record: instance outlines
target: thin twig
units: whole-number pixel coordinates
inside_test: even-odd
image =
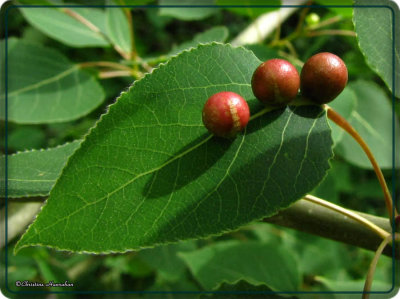
[[[103,33],[100,29],[88,20],[69,8],[62,8],[62,11],[68,15],[81,23],[87,27],[94,32],[98,34],[104,39],[111,44],[114,48],[124,59],[128,60],[130,59],[130,55],[126,53],[117,45],[113,45],[112,41],[108,38],[108,36]]]
[[[312,37],[326,35],[335,35],[348,36],[355,37],[356,35],[357,34],[353,31],[349,30],[337,30],[331,29],[333,30],[323,30],[307,32],[305,36]]]
[[[118,77],[131,77],[133,76],[132,71],[107,71],[105,72],[100,72],[99,74],[99,78],[104,79]]]
[[[307,14],[310,9],[310,7],[307,7],[303,8],[300,14],[299,21],[295,29],[295,31],[298,35],[302,30],[302,27]],[[311,4],[310,1],[306,4],[308,5]]]
[[[377,263],[384,249],[387,245],[392,239],[392,235],[389,235],[383,240],[376,251],[369,268],[368,271],[364,286],[363,292],[362,299],[368,299],[369,297],[369,292],[370,292],[373,280],[373,276],[377,265]]]
[[[385,179],[381,170],[375,158],[370,149],[366,143],[356,130],[339,114],[333,109],[329,106],[325,104],[324,107],[326,109],[328,118],[330,119],[340,127],[350,134],[361,147],[367,156],[371,163],[375,172],[384,194],[385,202],[387,210],[389,214],[389,217],[392,222],[393,218],[393,212],[397,217],[397,213],[396,209],[393,209],[392,198],[386,183]]]
[[[336,211],[356,221],[378,234],[383,239],[387,238],[391,234],[384,230],[368,220],[361,216],[351,211],[319,198],[309,194],[305,196],[304,195],[304,199]]]
[[[78,64],[78,66],[83,68],[86,67],[98,66],[101,67],[109,67],[122,70],[131,71],[131,68],[128,67],[124,65],[117,63],[106,61],[91,61],[87,62],[83,62]]]
[[[307,27],[312,30],[313,30],[330,25],[335,23],[343,19],[342,18],[341,16],[336,16],[331,18],[330,18],[326,20],[322,21],[320,23]]]
[[[286,58],[293,63],[300,67],[303,67],[304,63],[304,62],[288,53],[287,53],[283,51],[278,51],[278,54],[283,57]]]

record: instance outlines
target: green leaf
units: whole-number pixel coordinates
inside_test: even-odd
[[[390,101],[384,91],[375,83],[371,81],[358,80],[349,84],[349,88],[355,92],[357,99],[357,105],[355,109],[348,120],[352,126],[356,129],[371,149],[381,168],[392,169],[392,152],[393,148],[392,135],[392,109]],[[346,133],[342,137],[340,141],[335,148],[335,152],[349,162],[357,166],[364,168],[372,169],[370,162],[356,141]],[[394,118],[395,132],[399,132],[399,123],[397,117]],[[400,148],[400,139],[397,133],[395,144],[395,148]],[[400,165],[398,162],[399,156],[395,155],[397,160],[396,165]]]
[[[108,47],[109,43],[101,34],[92,30],[87,26],[81,22],[67,14],[66,11],[70,11],[82,17],[96,27],[102,32],[106,32],[105,28],[105,14],[104,10],[92,8],[81,8],[37,7],[27,7],[25,8],[19,8],[23,15],[30,24],[50,37],[71,47]]]
[[[270,244],[265,244],[254,242],[224,241],[203,248],[192,252],[182,252],[178,254],[180,255],[188,266],[193,275],[206,291],[210,291],[216,289],[224,282],[231,284],[237,283],[238,281],[243,280],[253,285],[265,285],[274,291],[297,291],[300,284],[300,275],[298,271],[297,263],[290,252],[283,247]]]
[[[13,38],[8,40],[8,120],[20,123],[45,123],[69,121],[86,115],[98,106],[104,100],[104,93],[98,82],[89,74],[81,70],[57,51]],[[3,108],[0,113],[0,119],[5,119],[5,113]],[[3,94],[0,98],[0,104],[4,107],[4,97]],[[4,47],[4,40],[0,46]]]
[[[230,6],[228,5],[234,6],[232,5],[243,6],[248,6],[246,7],[220,7],[233,12],[237,14],[250,17],[255,18],[263,14],[280,8],[281,2],[280,0],[271,0],[267,2],[264,0],[216,0],[216,5],[225,6],[223,5]],[[254,5],[264,6],[266,7],[254,7]]]
[[[177,18],[181,20],[187,21],[192,20],[200,20],[210,16],[218,12],[218,8],[214,7],[209,7],[210,5],[214,5],[214,0],[203,0],[199,5],[199,1],[193,0],[159,0],[159,6],[172,5],[180,6],[179,5],[189,6],[193,5],[200,6],[204,7],[159,7],[159,14],[162,16],[168,16]]]
[[[246,45],[245,48],[251,50],[257,57],[259,59],[262,61],[264,61],[275,58],[280,58],[280,56],[276,50],[265,45],[259,44],[255,44],[251,45]]]
[[[212,28],[201,33],[195,35],[193,39],[193,40],[183,43],[172,49],[170,53],[166,55],[169,56],[175,55],[185,50],[196,47],[197,45],[201,43],[203,44],[213,42],[222,42],[226,41],[227,38],[229,33],[227,28],[224,26],[217,26]]]
[[[395,46],[393,43],[393,13],[395,18],[395,22],[398,22],[399,14],[398,9],[395,4],[390,1],[381,1],[377,3],[364,0],[355,0],[356,5],[367,6],[373,4],[383,5],[380,7],[355,7],[354,12],[353,21],[357,35],[357,39],[361,50],[364,55],[369,66],[383,79],[390,91],[393,91],[393,73],[395,77],[395,95],[398,99],[400,95],[400,42],[397,37]],[[393,71],[394,64],[398,67]],[[395,25],[397,29],[399,24]],[[393,7],[391,9],[387,6]]]
[[[336,99],[329,104],[333,109],[346,119],[350,119],[351,116],[356,107],[357,103],[357,98],[354,92],[350,87],[346,87],[343,91]],[[345,131],[333,122],[330,122],[331,127],[332,131],[332,137],[334,141],[335,145],[340,141],[345,133]]]
[[[353,0],[320,0],[316,1],[318,5],[330,6],[334,6],[332,7],[328,7],[326,8],[330,10],[334,13],[347,18],[351,18],[353,14],[353,8],[351,7],[353,4]],[[350,6],[348,7],[334,7],[336,6]]]
[[[122,49],[126,53],[132,53],[132,38],[130,32],[130,26],[127,18],[124,12],[123,8],[113,7],[106,7],[106,30],[107,34],[113,43],[115,45]],[[116,1],[107,1],[107,5],[116,5]]]
[[[35,150],[23,152],[8,156],[8,197],[14,198],[19,197],[44,196],[49,194],[52,187],[55,183],[68,159],[71,154],[79,147],[80,141],[77,141],[58,147],[45,150]],[[0,186],[0,193],[3,194],[5,193],[3,182]],[[3,156],[0,160],[0,164],[4,166],[5,162],[5,157]]]
[[[192,241],[188,241],[175,244],[170,244],[140,251],[138,255],[140,258],[155,269],[157,270],[157,274],[161,277],[163,281],[179,281],[185,273],[186,267],[184,263],[177,255],[180,252],[186,251],[190,251],[196,249],[196,244]]]
[[[46,138],[45,131],[37,127],[27,126],[17,128],[10,133],[7,137],[7,145],[8,149],[12,149],[16,151],[26,150],[34,148],[41,148],[45,142]]]
[[[329,291],[338,292],[362,292],[363,288],[364,288],[365,280],[349,280],[341,281],[333,280],[323,277],[317,276],[315,280],[323,284]],[[386,292],[392,289],[392,283],[379,281],[374,280],[371,287],[371,292]],[[380,298],[388,298],[389,294],[385,294]],[[338,296],[337,298],[343,298]]]
[[[67,250],[98,252],[123,251],[181,240],[206,237],[225,232],[283,209],[311,190],[321,181],[329,167],[328,160],[332,155],[330,131],[324,111],[318,106],[289,107],[269,112],[253,97],[250,82],[253,71],[261,63],[249,50],[213,43],[183,52],[138,81],[111,106],[69,161],[39,216],[21,240],[18,247],[40,244]],[[212,137],[202,124],[201,112],[207,97],[224,90],[236,92],[247,98],[252,110],[253,118],[246,131],[233,140]]]

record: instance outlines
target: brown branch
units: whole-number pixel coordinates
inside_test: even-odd
[[[312,234],[369,250],[375,251],[383,239],[377,234],[355,220],[341,214],[328,208],[302,199],[296,202],[288,208],[271,217],[263,219],[264,222],[275,224]],[[386,231],[392,231],[389,219],[353,211],[355,213],[360,215],[381,228]],[[388,256],[392,256],[392,247],[388,246],[383,253]],[[400,259],[400,252],[396,251],[395,255],[396,259]]]

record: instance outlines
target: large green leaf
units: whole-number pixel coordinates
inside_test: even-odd
[[[359,80],[349,84],[349,88],[353,90],[357,98],[357,103],[356,107],[352,112],[348,120],[352,126],[356,129],[366,142],[377,160],[380,167],[390,169],[392,168],[392,156],[394,141],[396,149],[400,148],[399,128],[399,124],[397,116],[393,121],[391,104],[389,99],[382,88],[372,81]],[[336,145],[335,152],[351,163],[360,167],[367,168],[372,168],[371,164],[365,154],[357,143],[347,133],[342,135],[341,139]],[[392,141],[393,127],[396,134],[396,140]],[[396,165],[399,165],[399,155],[396,155]]]
[[[68,159],[80,144],[80,140],[54,148],[45,150],[34,150],[15,154],[7,157],[8,167],[8,176],[7,185],[8,197],[20,197],[43,196],[48,195],[52,187],[55,183]],[[0,186],[0,194],[5,194],[4,185],[3,182]],[[0,158],[0,165],[5,166],[5,158],[4,156]]]
[[[20,241],[17,248],[39,244],[67,250],[97,252],[123,251],[186,239],[199,238],[222,233],[285,208],[311,190],[320,182],[329,167],[328,160],[332,155],[330,130],[323,110],[316,106],[290,107],[253,115],[263,107],[253,98],[250,84],[252,73],[261,62],[249,50],[213,43],[183,52],[138,81],[111,106],[69,161],[39,216]],[[237,92],[247,99],[252,108],[253,118],[246,131],[233,140],[217,138],[209,134],[202,124],[201,110],[208,97],[223,90]]]
[[[393,82],[395,82],[395,96],[399,98],[400,94],[400,41],[396,37],[396,45],[393,44],[394,37],[393,25],[396,21],[395,28],[398,29],[399,11],[395,4],[390,1],[355,0],[355,4],[359,6],[367,6],[365,7],[354,7],[354,13],[353,20],[360,48],[364,55],[367,62],[373,70],[375,70],[384,81],[390,90],[393,92]],[[378,5],[382,7],[368,7],[368,5]],[[396,65],[395,71],[392,69]]]
[[[124,12],[123,8],[115,7],[106,7],[106,26],[107,34],[113,43],[113,44],[117,46],[121,49],[126,53],[130,53],[132,50],[132,37],[130,31],[130,26],[127,18]],[[120,2],[110,0],[106,2],[109,5],[116,5]]]
[[[97,107],[104,100],[104,93],[98,82],[90,75],[66,59],[63,55],[56,51],[39,45],[12,38],[8,40],[8,120],[20,123],[45,123],[69,121],[84,116]],[[0,119],[5,119],[5,111],[1,108]],[[4,108],[4,94],[0,98],[0,104]],[[1,47],[5,46],[3,40]]]
[[[192,252],[183,252],[179,253],[188,266],[196,280],[201,284],[206,291],[210,291],[216,289],[224,282],[231,284],[235,283],[241,280],[246,281],[253,285],[265,285],[274,291],[298,291],[300,280],[297,263],[290,251],[281,246],[256,242],[224,241],[203,248]]]
[[[49,7],[21,7],[20,9],[25,18],[30,24],[50,37],[72,47],[102,47],[109,46],[109,42],[99,33],[92,30],[88,26],[67,14],[64,10],[71,11],[85,19],[90,23],[98,28],[102,33],[106,32],[105,15],[104,10],[93,8],[71,8]]]
[[[177,18],[181,20],[187,21],[192,20],[200,20],[210,16],[218,11],[218,8],[214,7],[210,7],[210,5],[214,5],[214,0],[204,0],[200,2],[195,0],[159,0],[159,5],[161,6],[159,9],[159,14],[163,16],[169,16]],[[195,5],[194,8],[190,6]],[[166,7],[170,5],[172,7]],[[177,7],[182,6],[184,7]]]

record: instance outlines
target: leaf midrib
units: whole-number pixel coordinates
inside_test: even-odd
[[[39,88],[48,84],[50,84],[56,82],[72,73],[76,70],[78,70],[78,66],[74,64],[74,66],[58,74],[38,82],[27,86],[23,88],[8,93],[8,97],[10,97],[18,95],[25,92]],[[1,95],[0,97],[2,100],[5,96],[6,95]]]

